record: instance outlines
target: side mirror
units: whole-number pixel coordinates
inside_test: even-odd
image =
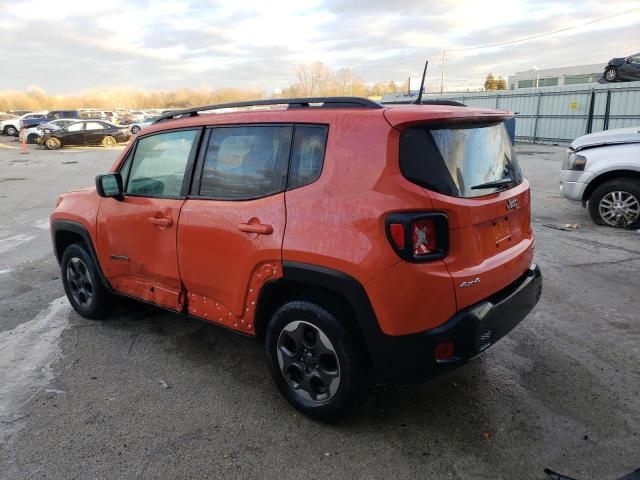
[[[116,200],[120,200],[124,199],[123,190],[123,184],[121,175],[117,172],[112,174],[108,174],[98,175],[96,178],[96,187],[98,195],[105,198],[115,198]]]

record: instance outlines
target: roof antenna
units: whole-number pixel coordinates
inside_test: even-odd
[[[424,69],[420,86],[420,89],[417,97],[413,104],[421,104],[422,100],[423,90],[424,92],[424,86],[427,68],[428,66],[428,59],[425,63]]]

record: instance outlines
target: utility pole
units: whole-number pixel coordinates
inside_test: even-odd
[[[444,49],[442,54],[441,69],[441,85],[440,92],[441,96],[443,93],[444,83],[444,79],[445,59],[445,55],[446,51]]]

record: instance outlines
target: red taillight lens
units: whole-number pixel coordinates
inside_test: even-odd
[[[390,244],[398,255],[404,260],[412,262],[426,262],[444,258],[448,254],[449,236],[449,228],[446,214],[439,212],[396,212],[388,215],[386,219],[386,233]]]
[[[446,341],[440,343],[436,345],[435,350],[435,357],[437,361],[445,361],[450,359],[454,356],[455,348],[453,341]]]
[[[412,233],[412,246],[413,254],[417,256],[431,254],[437,250],[436,231],[435,223],[433,219],[428,218],[419,220],[412,223],[411,229]]]
[[[396,247],[401,249],[405,247],[404,225],[396,223],[390,224],[389,229],[391,238],[395,244]]]

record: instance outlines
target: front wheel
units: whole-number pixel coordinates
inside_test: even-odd
[[[338,310],[328,309],[319,302],[304,300],[296,300],[283,305],[273,316],[268,327],[266,338],[267,359],[271,374],[279,390],[291,405],[306,415],[321,419],[330,419],[345,415],[366,399],[370,383],[370,370],[364,349],[345,326],[338,319]],[[341,318],[343,322],[349,319]]]
[[[621,228],[630,226],[636,224],[640,221],[640,182],[636,180],[627,178],[617,178],[605,182],[594,190],[589,200],[589,213],[596,224]]]
[[[55,150],[60,149],[62,145],[59,139],[58,139],[54,137],[50,137],[45,141],[45,145],[47,149],[51,150]]]
[[[61,274],[65,291],[71,305],[81,316],[92,319],[102,318],[111,311],[114,305],[112,296],[105,288],[101,282],[97,268],[84,246],[79,244],[73,244],[64,251],[61,262]]]
[[[10,136],[17,136],[19,132],[18,131],[15,127],[11,126],[9,126],[5,129],[5,133]]]
[[[111,136],[105,136],[102,141],[102,145],[106,148],[112,148],[116,146],[117,142],[115,138]]]
[[[28,144],[34,144],[38,143],[38,138],[40,137],[36,134],[29,134],[26,140]]]
[[[137,134],[140,130],[141,128],[139,126],[135,125],[131,127],[131,132],[133,135]]]
[[[613,82],[617,80],[618,76],[618,74],[617,69],[613,68],[609,68],[605,71],[604,76],[605,80],[609,82]]]

